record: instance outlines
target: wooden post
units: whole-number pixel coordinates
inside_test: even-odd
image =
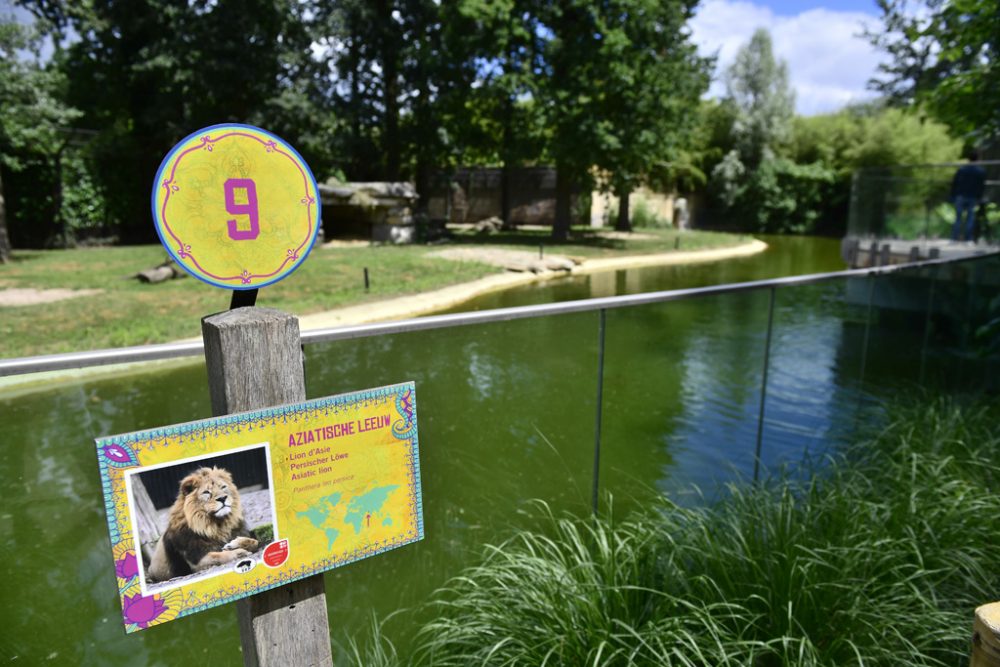
[[[848,242],[846,253],[846,258],[848,265],[851,269],[857,268],[859,263],[860,243],[859,239],[853,239]]]
[[[217,416],[302,401],[306,398],[298,322],[294,316],[273,309],[244,307],[203,318],[202,327],[213,414]],[[323,575],[320,574],[237,601],[237,608],[245,665],[255,667],[333,665]]]
[[[1000,667],[1000,601],[981,606],[975,610],[972,643],[972,651],[970,659],[970,667]]]

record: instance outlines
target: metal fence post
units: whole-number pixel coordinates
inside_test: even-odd
[[[921,350],[919,372],[919,383],[923,386],[925,379],[927,349],[929,342],[930,329],[933,306],[934,293],[937,279],[938,267],[931,267],[931,276],[928,295],[928,299],[925,319],[923,336]]]
[[[868,278],[869,284],[864,333],[862,345],[861,360],[859,372],[859,378],[857,391],[858,395],[855,414],[855,427],[860,416],[860,412],[862,403],[864,382],[866,371],[873,305],[873,297],[875,281],[875,274],[870,274]]]
[[[602,408],[605,348],[606,318],[606,310],[602,308],[599,312],[598,341],[597,389],[595,416],[595,437],[592,482],[592,512],[596,516],[598,512],[599,494],[599,476],[602,421]]]
[[[753,478],[754,482],[758,481],[762,447],[762,439],[769,368],[769,359],[772,337],[774,308],[776,295],[775,287],[771,287],[769,291],[769,302],[768,317],[762,375],[759,412],[756,439]]]

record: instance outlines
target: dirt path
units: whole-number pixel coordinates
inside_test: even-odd
[[[0,307],[9,307],[28,306],[55,302],[78,297],[100,294],[104,290],[94,289],[73,290],[61,288],[53,289],[19,288],[0,289]]]

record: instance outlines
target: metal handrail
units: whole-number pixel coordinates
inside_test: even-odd
[[[840,279],[892,274],[900,271],[958,263],[1000,255],[1000,251],[992,250],[964,257],[935,259],[903,264],[855,269],[711,286],[588,299],[527,306],[431,316],[376,323],[302,331],[301,337],[303,345],[343,340],[548,316],[623,308],[682,300],[692,298],[773,288],[809,285]],[[147,362],[203,355],[203,343],[199,341],[186,342],[138,346],[19,358],[0,359],[0,377],[128,363]]]

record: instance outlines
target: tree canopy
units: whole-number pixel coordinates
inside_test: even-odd
[[[920,105],[959,134],[974,142],[1000,137],[1000,0],[924,0],[915,2],[904,0],[877,0],[882,12],[883,31],[867,33],[872,43],[887,52],[892,60],[880,66],[880,77],[873,80],[871,86],[895,102],[906,106]]]
[[[875,108],[815,119],[796,119],[786,64],[775,58],[769,34],[758,30],[723,76],[727,92],[722,101],[703,100],[715,63],[698,55],[688,28],[697,0],[341,0],[249,0],[237,4],[199,0],[88,0],[15,0],[37,19],[31,30],[6,16],[0,21],[3,61],[0,65],[0,161],[13,239],[36,245],[62,244],[95,229],[129,243],[154,240],[147,207],[150,182],[162,156],[191,130],[225,121],[265,126],[294,144],[321,178],[415,181],[423,206],[435,185],[432,178],[462,165],[500,166],[503,219],[511,219],[511,171],[519,166],[556,165],[555,238],[565,238],[574,215],[572,196],[598,186],[619,195],[618,229],[630,228],[629,194],[641,184],[698,191],[706,197],[712,223],[762,231],[814,231],[834,217],[844,172],[854,164],[948,154],[954,145],[904,113]],[[994,132],[997,125],[996,0],[926,0],[924,13],[906,13],[902,0],[881,1],[888,33],[873,38],[894,56],[879,85],[893,100],[926,110],[958,132]],[[42,36],[51,40],[51,53],[41,58]]]

